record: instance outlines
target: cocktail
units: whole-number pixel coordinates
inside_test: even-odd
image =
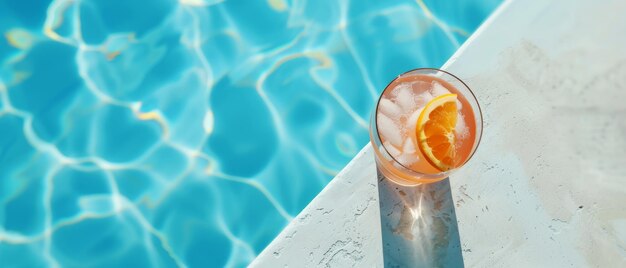
[[[456,169],[462,166],[471,158],[479,143],[482,132],[482,115],[477,100],[467,85],[455,76],[443,70],[425,68],[410,71],[400,75],[387,86],[379,99],[371,120],[370,137],[375,152],[377,166],[382,175],[398,184],[408,186],[434,182],[445,178]]]

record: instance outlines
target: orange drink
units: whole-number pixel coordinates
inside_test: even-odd
[[[479,143],[482,132],[482,116],[477,100],[467,85],[454,75],[442,70],[425,68],[413,70],[400,75],[385,88],[378,101],[371,120],[370,137],[375,152],[377,167],[384,176],[398,184],[407,186],[435,182],[445,178],[452,172],[466,163],[474,153]]]

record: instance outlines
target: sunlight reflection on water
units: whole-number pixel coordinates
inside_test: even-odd
[[[246,266],[367,142],[367,119],[376,96],[395,75],[412,68],[441,65],[500,1],[362,1],[325,1],[161,0],[149,1],[101,0],[11,1],[0,1],[0,89],[0,263],[29,267],[52,266],[73,267]]]

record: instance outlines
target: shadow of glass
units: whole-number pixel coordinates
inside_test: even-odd
[[[457,222],[448,178],[436,183],[408,187],[398,185],[384,177],[379,171],[378,173],[378,187],[383,246],[383,252],[385,267],[464,267]]]

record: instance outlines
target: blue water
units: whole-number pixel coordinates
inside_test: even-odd
[[[415,67],[439,67],[498,4],[500,0],[435,1],[400,1],[178,0],[131,1],[127,0],[0,0],[0,267],[175,267],[238,267],[247,265],[368,141],[367,122],[376,96],[395,75]]]

